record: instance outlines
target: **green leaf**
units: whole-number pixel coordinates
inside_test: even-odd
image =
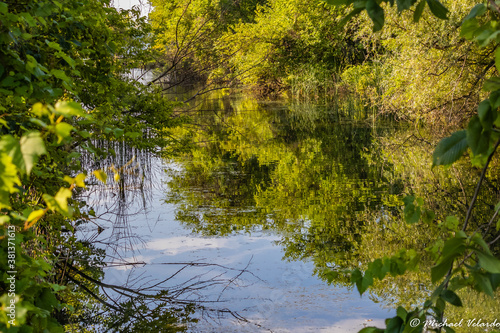
[[[83,138],[85,139],[90,137],[92,135],[87,131],[78,131],[77,133]]]
[[[22,16],[28,25],[32,28],[36,26],[36,22],[32,15],[30,13],[26,12],[22,13],[19,15]]]
[[[440,312],[442,313],[446,307],[446,302],[442,299],[441,295],[441,293],[436,301],[435,308],[439,310],[435,312]]]
[[[472,241],[473,242],[482,247],[482,248],[487,254],[491,254],[489,247],[480,234],[476,233],[475,233],[471,239]]]
[[[27,60],[25,67],[27,72],[33,74],[38,77],[39,76],[41,76],[37,73],[35,73],[35,69],[37,69],[38,65],[37,61],[36,60],[33,56],[29,55],[26,56]],[[44,74],[45,73],[42,73],[42,77]]]
[[[355,269],[351,274],[351,282],[356,284],[358,291],[361,295],[365,292],[368,287],[373,284],[373,278],[371,273],[366,271],[364,277],[363,275],[359,269]]]
[[[476,167],[481,168],[485,165],[488,158],[488,154],[484,154],[476,155],[471,154],[471,164]]]
[[[500,77],[492,77],[485,81],[485,82],[483,86],[483,90],[487,91],[491,91],[500,90]]]
[[[381,259],[377,259],[372,262],[368,264],[368,270],[366,271],[370,271],[373,277],[378,279],[381,280],[385,277],[389,270],[389,267],[384,265],[383,264]]]
[[[20,186],[21,184],[18,175],[18,171],[16,167],[12,162],[12,157],[2,152],[0,155],[0,208],[9,208],[10,206],[9,193],[19,192],[15,185]]]
[[[407,312],[403,307],[399,306],[397,309],[397,312],[396,312],[399,318],[400,318],[404,321],[406,321],[406,318],[408,314]]]
[[[500,30],[495,30],[497,31],[492,32],[489,30],[484,30],[478,35],[477,35],[476,39],[479,43],[480,47],[484,47],[486,46],[492,41],[496,40],[500,34]]]
[[[404,321],[398,316],[390,319],[384,332],[387,333],[399,333],[401,330]]]
[[[141,136],[143,134],[139,132],[126,132],[125,135],[126,137],[130,137],[131,139],[135,139]]]
[[[441,295],[442,299],[447,302],[455,306],[461,307],[462,305],[462,303],[460,299],[456,293],[449,289],[445,289]]]
[[[67,286],[60,285],[56,284],[52,284],[52,282],[50,285],[53,291],[57,293],[57,292],[67,289]]]
[[[27,175],[29,175],[33,166],[37,161],[39,156],[46,154],[46,150],[45,145],[43,141],[39,132],[31,132],[21,137],[20,142],[21,151],[23,156],[24,161]]]
[[[500,273],[500,260],[490,254],[485,253],[479,250],[474,251],[477,255],[479,260],[479,264],[482,268],[491,273]]]
[[[51,42],[47,40],[45,40],[45,43],[51,48],[58,51],[62,51],[60,44],[59,44],[55,42]]]
[[[339,272],[335,271],[330,271],[326,273],[325,272],[325,276],[329,284],[330,283],[331,283],[339,277]]]
[[[433,154],[433,166],[445,165],[449,165],[453,163],[461,157],[467,148],[467,138],[465,129],[460,131],[454,132],[451,136],[443,139],[439,142]]]
[[[496,290],[500,285],[500,274],[490,274],[490,279],[491,285],[493,290]]]
[[[68,64],[69,65],[74,69],[76,64],[75,60],[70,57],[66,54],[64,52],[60,51],[61,52],[56,52],[56,55],[65,60]]]
[[[417,1],[415,0],[398,0],[396,1],[398,12],[402,12],[403,10],[407,10],[411,8],[411,6]]]
[[[28,33],[22,33],[21,38],[25,40],[28,40],[32,38],[34,36]]]
[[[415,197],[413,196],[408,195],[403,198],[403,203],[404,201],[405,206],[412,204],[413,204],[413,203],[415,199]]]
[[[60,115],[62,115],[65,117],[78,116],[82,117],[86,117],[88,116],[85,112],[80,104],[76,102],[62,101],[60,101],[56,103],[55,108],[55,112]]]
[[[493,124],[497,117],[497,113],[492,111],[494,110],[491,107],[490,101],[487,99],[488,100],[484,100],[479,104],[478,109],[478,114],[481,124],[484,129],[488,130],[492,128]]]
[[[5,14],[8,12],[8,5],[6,3],[2,2],[0,2],[0,13]]]
[[[373,286],[373,277],[371,273],[372,272],[365,272],[365,273],[362,279],[361,280],[361,284],[357,283],[358,290],[362,295],[372,284]]]
[[[421,217],[423,222],[427,224],[431,223],[434,219],[435,218],[435,214],[433,211],[426,209],[424,209]]]
[[[464,19],[464,21],[469,20],[476,17],[476,16],[480,16],[484,14],[485,13],[487,8],[486,7],[484,4],[477,4],[472,8],[470,12]]]
[[[72,81],[66,74],[63,70],[52,69],[50,72],[53,76],[66,82],[71,83]]]
[[[124,131],[124,130],[119,128],[115,128],[113,131],[114,136],[117,138],[121,137],[122,135],[123,137]]]
[[[496,111],[499,106],[500,108],[500,90],[496,90],[496,91],[491,92],[489,98],[490,104],[493,109],[493,111]],[[495,121],[498,122],[499,118],[498,115],[496,118],[498,119]],[[497,123],[494,124],[498,126]]]
[[[64,139],[70,136],[70,132],[75,129],[74,128],[73,126],[67,123],[63,122],[56,124],[55,128],[55,132],[58,138],[58,143],[59,143]]]
[[[366,5],[368,0],[354,0],[353,3],[353,7],[356,9],[366,9]]]
[[[442,253],[443,258],[450,257],[455,257],[461,255],[465,250],[465,246],[466,240],[467,238],[462,236],[457,232],[455,237],[452,238],[447,240],[446,241],[443,248]]]
[[[414,22],[418,22],[420,19],[422,14],[425,7],[426,2],[425,0],[421,0],[418,4],[415,9],[413,18]]]
[[[368,0],[366,3],[366,9],[369,16],[372,20],[374,24],[373,31],[375,32],[381,30],[384,24],[385,19],[384,18],[384,11],[378,4],[375,0]]]
[[[492,297],[494,296],[493,291],[493,289],[490,278],[486,275],[482,273],[477,272],[473,274],[475,282],[475,287],[488,295]]]
[[[444,6],[437,0],[426,0],[432,13],[438,18],[446,20],[447,18],[448,9]]]
[[[462,254],[465,250],[465,245],[466,237],[457,232],[455,237],[447,240],[443,248],[442,254],[442,258],[439,264],[436,265],[431,268],[431,279],[433,283],[438,281],[447,274],[447,273],[452,266],[454,259]]]
[[[416,223],[420,220],[421,211],[420,207],[410,204],[405,207],[404,212],[404,217],[407,223],[412,224]]]
[[[23,156],[21,152],[21,148],[18,140],[11,135],[3,135],[0,141],[0,151],[4,152],[12,158],[12,163],[16,166],[21,170],[25,171],[25,166]]]
[[[52,311],[59,303],[59,302],[55,296],[51,291],[49,288],[43,290],[42,294],[38,297],[36,298],[35,303],[36,306],[43,309],[48,311]]]
[[[59,2],[54,0],[53,3],[55,5],[61,10],[63,9],[63,5]]]
[[[1,86],[10,88],[14,87],[19,84],[14,81],[16,80],[13,76],[9,76],[5,78],[1,81]]]
[[[447,216],[444,223],[444,226],[448,229],[452,231],[456,231],[458,229],[459,221],[457,217],[453,216]]]
[[[484,131],[482,125],[478,116],[474,116],[469,122],[467,130],[467,142],[471,150],[474,155],[478,155],[487,153],[489,147],[490,137],[491,131]]]
[[[30,122],[31,122],[43,128],[46,128],[48,125],[44,122],[41,120],[37,118],[30,118]]]

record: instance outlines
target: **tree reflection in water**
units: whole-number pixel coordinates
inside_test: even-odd
[[[464,194],[471,193],[477,176],[476,171],[459,166],[445,170],[431,169],[431,152],[436,140],[422,129],[408,128],[403,124],[397,125],[386,120],[374,120],[370,111],[358,107],[352,102],[324,106],[301,104],[260,103],[250,98],[239,98],[221,93],[215,98],[205,99],[192,114],[195,123],[200,125],[189,130],[179,129],[178,136],[191,136],[199,145],[189,153],[173,160],[182,165],[182,170],[171,170],[167,202],[179,205],[176,217],[195,232],[207,236],[222,236],[271,229],[279,238],[278,244],[284,249],[284,260],[300,260],[314,263],[314,274],[335,284],[350,285],[348,270],[366,267],[367,262],[385,256],[391,256],[399,250],[413,248],[421,251],[432,244],[438,233],[445,232],[437,225],[409,225],[403,222],[401,209],[403,196],[411,194],[421,197],[437,214],[437,222],[464,209]],[[393,308],[418,304],[433,288],[427,284],[431,261],[424,256],[417,272],[379,282],[371,290],[371,297]],[[498,301],[479,297],[472,292],[462,296],[473,300],[469,308],[454,308],[449,314],[451,318],[463,316],[498,317]],[[483,212],[494,205],[498,186],[493,184],[482,194]]]
[[[94,148],[114,152],[98,161],[89,159],[88,155],[82,154],[81,162],[87,170],[105,170],[107,174],[106,185],[92,177],[87,191],[80,193],[80,198],[85,199],[91,218],[87,221],[81,221],[77,228],[82,244],[87,244],[91,256],[99,256],[99,262],[89,263],[93,271],[99,271],[102,279],[98,279],[73,266],[69,262],[67,266],[79,279],[72,280],[82,288],[101,304],[98,326],[112,331],[127,332],[174,332],[185,331],[190,324],[197,321],[192,315],[197,312],[208,318],[223,316],[231,316],[240,321],[247,320],[235,312],[227,309],[222,310],[211,306],[219,300],[207,300],[200,296],[200,291],[217,287],[223,291],[245,274],[251,274],[244,268],[238,269],[214,263],[198,261],[194,262],[162,262],[153,264],[171,267],[164,270],[165,276],[147,276],[139,268],[152,264],[140,259],[140,251],[146,243],[142,236],[134,232],[133,225],[138,220],[147,223],[148,215],[151,211],[153,197],[164,188],[158,173],[154,168],[162,168],[161,160],[150,152],[129,147],[123,142],[93,142]],[[182,281],[176,277],[182,273],[190,276]],[[215,274],[199,273],[203,269],[207,269]],[[84,320],[83,327],[91,323]]]

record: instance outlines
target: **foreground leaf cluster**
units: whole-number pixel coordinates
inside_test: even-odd
[[[163,136],[171,125],[179,121],[172,118],[172,105],[156,88],[143,85],[131,76],[133,69],[154,60],[147,47],[150,27],[137,8],[127,11],[116,10],[107,0],[60,1],[54,0],[0,1],[0,303],[0,332],[61,332],[67,329],[85,330],[96,323],[104,327],[113,321],[106,317],[109,309],[100,294],[98,285],[75,273],[81,270],[93,281],[99,281],[103,275],[103,252],[77,239],[75,235],[78,226],[92,220],[93,211],[77,195],[91,180],[90,171],[82,167],[80,157],[85,154],[93,162],[115,152],[98,144],[103,140],[123,141],[140,148],[153,150],[170,144]],[[99,177],[107,170],[96,170],[96,178],[106,181],[105,177]],[[115,180],[119,179],[120,169],[115,168]],[[14,278],[12,285],[7,278]]]

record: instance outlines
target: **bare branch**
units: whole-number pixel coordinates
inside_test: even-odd
[[[494,147],[493,151],[488,157],[487,161],[484,166],[479,180],[476,187],[474,194],[468,209],[462,229],[462,231],[465,231],[467,227],[473,208],[483,181],[488,167],[491,160],[498,147],[500,144],[500,138],[496,143]]]

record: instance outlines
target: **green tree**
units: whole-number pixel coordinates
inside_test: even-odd
[[[280,94],[290,87],[294,88],[293,95],[302,98],[316,97],[333,89],[337,74],[348,64],[358,63],[365,57],[365,50],[351,38],[352,32],[346,31],[339,25],[341,10],[330,8],[320,1],[309,2],[272,0],[266,1],[249,0],[236,2],[226,1],[183,1],[169,2],[153,0],[154,9],[150,16],[155,28],[155,48],[165,54],[166,69],[161,76],[167,84],[165,90],[178,83],[204,79],[210,86],[230,86],[241,83],[250,85],[264,94]]]
[[[278,93],[287,88],[292,87],[294,95],[302,97],[313,97],[334,88],[335,76],[348,64],[356,63],[364,59],[364,50],[351,37],[351,32],[343,29],[339,23],[343,10],[330,8],[320,1],[305,2],[297,1],[284,1],[274,0],[257,8],[255,22],[236,24],[232,30],[223,36],[225,49],[221,51],[231,55],[230,61],[236,72],[246,73],[240,78],[242,82],[264,90],[263,93]]]
[[[235,79],[227,66],[228,56],[219,51],[224,42],[220,37],[225,33],[232,30],[232,26],[240,22],[253,22],[256,6],[265,3],[265,0],[253,0],[235,1],[219,0],[215,1],[199,0],[178,0],[174,1],[158,0],[152,0],[153,10],[149,15],[154,31],[154,48],[159,52],[162,66],[161,73],[156,80],[163,82],[164,91],[181,84],[190,84],[204,80],[209,85],[231,85]]]

